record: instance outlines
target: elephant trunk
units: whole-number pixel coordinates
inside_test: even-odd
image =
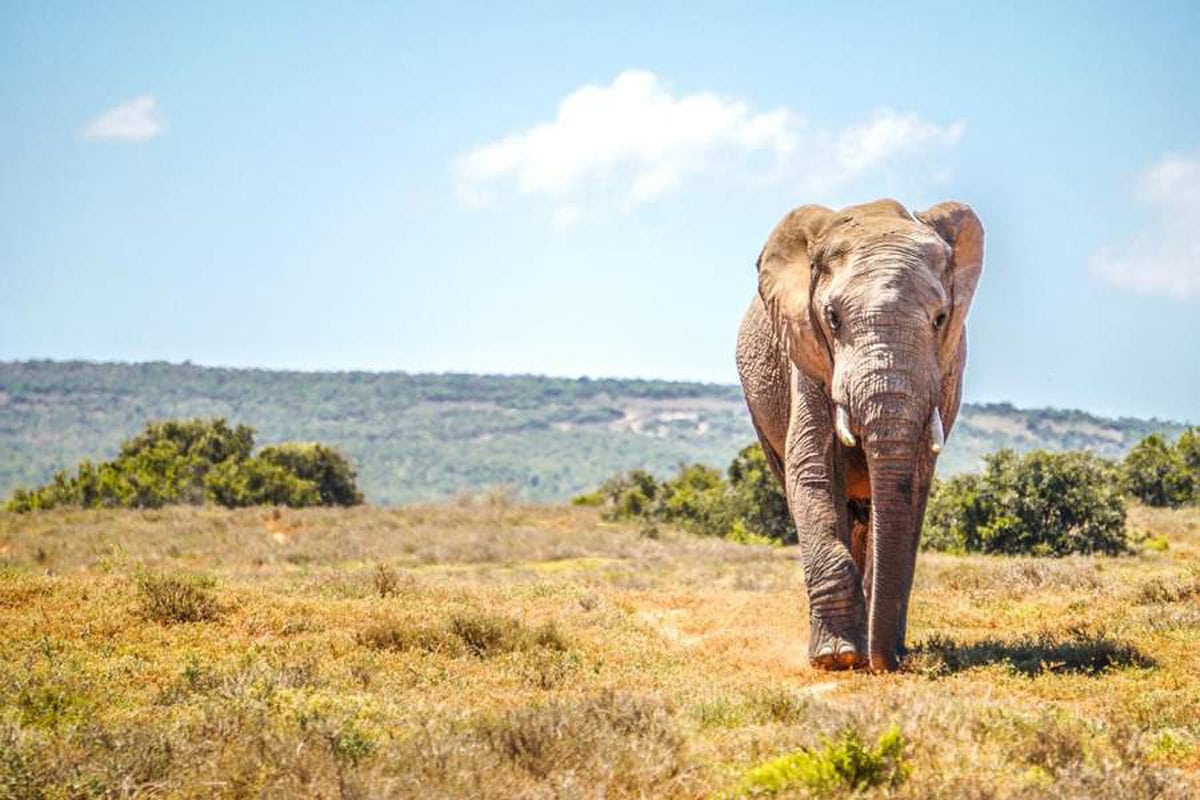
[[[906,602],[912,583],[923,487],[919,485],[918,461],[930,452],[930,437],[934,407],[932,387],[913,373],[891,369],[875,370],[867,382],[873,389],[860,403],[862,443],[867,459],[871,496],[870,540],[872,549],[868,617],[868,652],[871,668],[888,672],[897,668],[897,655],[903,628]]]
[[[896,668],[903,609],[911,585],[915,560],[912,550],[916,545],[913,482],[915,458],[874,460],[869,468],[872,496],[871,520],[872,570],[868,616],[868,651],[871,668],[888,672]]]

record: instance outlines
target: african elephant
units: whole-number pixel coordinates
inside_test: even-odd
[[[837,211],[813,205],[793,209],[773,230],[757,261],[758,290],[740,326],[736,361],[752,421],[773,472],[782,483],[797,530],[810,610],[809,661],[818,668],[841,669],[868,665],[875,670],[894,670],[902,651],[919,534],[936,460],[958,412],[966,352],[965,320],[982,268],[984,228],[967,205],[950,201],[913,215],[896,201],[886,199]]]

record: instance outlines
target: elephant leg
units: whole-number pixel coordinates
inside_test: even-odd
[[[820,384],[798,373],[793,382],[792,405],[784,457],[787,496],[798,534],[810,612],[809,659],[814,666],[826,669],[842,669],[864,664],[866,655],[866,618],[860,573],[851,552],[844,479],[840,466],[835,461],[830,404]]]

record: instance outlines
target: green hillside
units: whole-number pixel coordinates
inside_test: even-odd
[[[737,386],[658,381],[566,379],[535,376],[279,371],[213,368],[164,363],[120,364],[33,361],[0,363],[0,494],[7,496],[15,486],[36,484],[85,458],[109,458],[150,419],[216,415],[256,428],[258,443],[315,440],[337,446],[353,459],[368,501],[383,504],[439,499],[496,485],[512,485],[528,500],[557,501],[594,486],[616,471],[638,467],[665,474],[681,461],[700,461],[723,467],[754,436]],[[1174,436],[1183,426],[1156,420],[1106,419],[1075,411],[1018,409],[1004,405],[966,405],[940,464],[943,473],[974,469],[983,454],[999,448],[1085,448],[1116,457],[1143,436],[1156,430]]]

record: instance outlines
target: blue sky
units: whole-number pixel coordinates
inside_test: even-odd
[[[0,20],[0,359],[191,360],[195,363],[321,369],[441,370],[657,377],[732,382],[735,328],[754,289],[753,261],[769,229],[792,206],[810,202],[841,205],[889,195],[918,210],[948,198],[971,203],[988,229],[985,271],[969,324],[968,399],[1200,420],[1200,4],[1030,4],[787,4],[746,9],[736,4],[621,5],[371,4],[3,4]]]

